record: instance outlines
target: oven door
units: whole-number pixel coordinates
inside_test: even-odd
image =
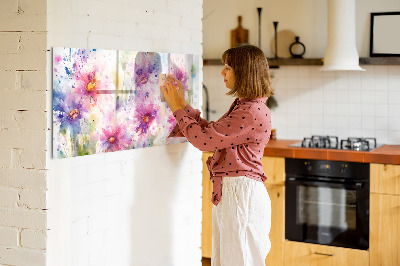
[[[317,179],[310,181],[310,178],[288,177],[287,175],[286,182],[285,231],[286,239],[296,241],[360,249],[367,250],[369,245],[369,187],[368,183],[354,183],[323,181]]]

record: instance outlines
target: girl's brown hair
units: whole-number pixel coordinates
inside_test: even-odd
[[[234,88],[229,91],[226,95],[233,95],[240,98],[250,98],[252,99],[262,97],[268,97],[274,94],[271,87],[271,80],[269,70],[268,62],[262,50],[255,46],[251,45],[240,45],[240,46],[226,50],[222,56],[222,62],[233,69],[235,77],[235,81]]]

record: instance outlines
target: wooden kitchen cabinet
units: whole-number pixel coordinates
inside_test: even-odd
[[[389,265],[400,265],[400,183],[400,165],[378,164],[370,164],[371,170],[370,176],[371,182],[370,207],[370,266]]]
[[[400,165],[382,164],[378,164],[370,163],[370,189],[371,193],[380,193],[385,194],[400,195]]]
[[[284,209],[285,211],[285,193],[285,187],[283,186],[271,185],[265,184],[271,201],[271,228],[269,236],[271,243],[271,248],[266,258],[266,266],[270,266],[283,265],[283,259],[285,228],[285,224],[284,220],[285,216]]]
[[[271,249],[266,258],[266,266],[284,265],[283,264],[284,236],[285,236],[285,190],[284,183],[285,185],[285,158],[281,157],[276,157],[264,156],[262,159],[263,168],[268,178],[265,183],[271,202],[271,228],[269,236],[271,243]]]
[[[214,154],[210,152],[204,152],[202,156],[203,166],[203,179],[202,184],[203,188],[202,197],[202,230],[201,241],[202,257],[211,258],[212,252],[212,207],[213,205],[211,201],[212,191],[212,183],[210,180],[210,175],[206,163],[208,157]]]
[[[400,196],[396,195],[391,195],[377,194],[373,193],[370,197],[370,256],[371,266],[378,266],[382,265],[389,266],[396,266],[400,265]]]
[[[268,178],[265,182],[265,184],[274,185],[285,185],[285,158],[281,157],[278,157],[264,156],[261,161],[262,162],[264,171]]]
[[[284,263],[285,266],[365,266],[369,265],[369,255],[368,251],[353,249],[338,247],[305,243],[285,240],[284,247],[285,256]]]

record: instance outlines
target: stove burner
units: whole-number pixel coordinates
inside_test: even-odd
[[[347,138],[349,139],[345,139],[341,140],[341,149],[349,150],[364,151],[368,151],[372,149],[375,149],[377,146],[376,138]]]
[[[301,147],[316,148],[327,148],[338,149],[338,137],[334,136],[320,136],[314,135],[310,138],[304,138],[302,142]]]
[[[347,150],[364,151],[370,151],[378,147],[376,140],[376,138],[368,138],[354,137],[350,137],[346,139],[342,139],[340,142],[340,147],[339,145],[338,136],[322,136],[314,135],[310,138],[304,138],[302,142],[297,143],[289,145],[295,147],[314,148],[337,149]]]

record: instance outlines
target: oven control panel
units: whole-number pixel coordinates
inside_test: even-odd
[[[294,175],[309,176],[321,176],[341,178],[369,179],[369,164],[367,163],[348,162],[338,161],[317,160],[297,159],[286,158],[286,162],[285,166],[286,170],[286,174]]]

